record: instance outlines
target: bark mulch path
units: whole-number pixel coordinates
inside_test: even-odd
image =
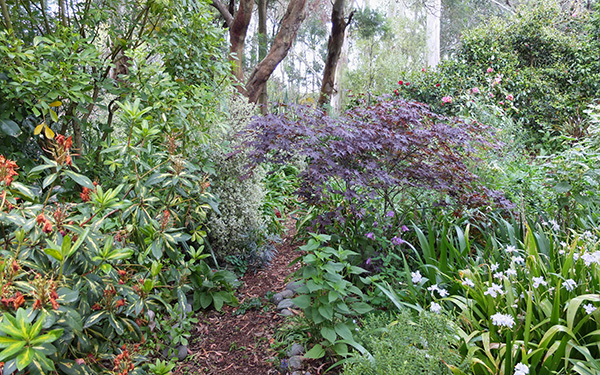
[[[287,276],[297,269],[298,264],[288,268],[288,264],[300,254],[296,249],[300,244],[292,242],[295,232],[293,223],[288,223],[286,235],[277,247],[278,253],[270,266],[257,272],[248,272],[242,279],[242,285],[237,291],[237,296],[241,304],[256,297],[261,299],[261,306],[248,311],[244,314],[233,315],[239,307],[224,306],[222,313],[213,310],[197,314],[198,324],[192,331],[189,348],[190,353],[184,362],[178,365],[173,374],[258,375],[280,374],[273,362],[277,354],[271,347],[275,330],[286,318],[279,315],[272,304],[264,296],[270,291],[275,293],[285,289]]]

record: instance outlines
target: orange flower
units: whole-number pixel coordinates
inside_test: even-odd
[[[80,194],[80,198],[81,196],[82,201],[87,202],[91,200],[89,195],[91,191],[89,188],[83,186],[82,191]]]
[[[36,222],[41,225],[42,223],[43,225],[46,221],[45,215],[42,213],[40,213],[36,218]]]
[[[46,221],[44,224],[43,228],[43,232],[45,233],[49,233],[52,232],[52,223],[50,221]]]
[[[10,186],[13,180],[13,177],[19,174],[14,170],[19,168],[15,162],[5,158],[4,156],[0,155],[0,180],[5,182],[6,186]]]
[[[121,299],[117,301],[116,306],[119,307],[124,306],[126,304],[124,299]]]
[[[23,295],[19,292],[17,292],[14,299],[13,304],[14,309],[16,310],[25,303],[25,300]]]

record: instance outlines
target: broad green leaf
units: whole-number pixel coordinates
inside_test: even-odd
[[[307,358],[316,359],[321,358],[325,355],[325,351],[323,347],[319,344],[317,344],[306,353],[305,356]]]
[[[97,324],[108,316],[108,312],[106,311],[99,311],[90,315],[86,321],[83,328],[85,329]]]
[[[311,302],[311,298],[307,295],[301,295],[291,300],[297,306],[302,309],[305,309],[310,306]]]
[[[353,336],[351,331],[347,324],[343,323],[337,323],[334,328],[337,334],[346,340],[353,340]]]
[[[21,130],[18,124],[15,122],[11,120],[7,119],[0,119],[0,131],[5,134],[12,137],[17,137],[21,134]]]
[[[333,344],[336,341],[337,335],[334,329],[330,327],[326,326],[323,326],[320,331],[322,337],[329,341],[329,342]]]
[[[553,189],[558,193],[566,193],[572,189],[572,187],[570,183],[566,181],[562,181],[554,186]]]
[[[5,362],[10,359],[15,357],[24,347],[26,343],[25,341],[20,341],[18,342],[13,344],[7,347],[1,352],[0,353],[0,362]]]
[[[20,352],[17,358],[16,362],[18,370],[21,371],[26,367],[32,362],[34,355],[33,357],[34,352],[33,349],[29,348],[25,348],[24,350]]]
[[[335,353],[343,357],[347,356],[348,354],[348,348],[347,344],[343,343],[336,343],[333,348],[334,348]]]
[[[0,336],[0,349],[6,348],[7,347],[15,343],[22,341],[22,339],[4,336]]]
[[[83,175],[74,172],[70,170],[65,170],[65,174],[75,181],[78,184],[93,190],[95,187],[92,182],[89,178]]]
[[[333,319],[333,307],[329,304],[325,304],[327,305],[322,305],[318,307],[318,312],[325,318],[330,321],[334,320]]]
[[[372,310],[373,310],[373,308],[367,304],[363,302],[357,302],[351,305],[351,306],[356,312],[360,314],[364,314]]]
[[[32,340],[31,343],[33,345],[40,345],[42,344],[51,343],[57,340],[62,336],[64,329],[56,329],[51,331],[50,331]]]
[[[48,255],[60,262],[64,261],[62,260],[64,259],[62,254],[59,250],[51,248],[45,248],[43,251]]]

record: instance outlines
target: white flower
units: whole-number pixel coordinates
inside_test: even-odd
[[[521,256],[517,256],[512,258],[512,261],[517,264],[525,264],[525,261],[523,257]]]
[[[577,283],[572,279],[567,279],[563,284],[563,285],[567,291],[572,291],[577,287]]]
[[[496,273],[492,276],[497,279],[502,279],[503,275],[503,272],[501,271]]]
[[[526,364],[521,363],[519,363],[515,365],[514,371],[514,375],[525,375],[529,374],[529,369]]]
[[[509,269],[505,271],[505,275],[508,277],[509,276],[517,276],[517,271],[511,268],[512,269]]]
[[[446,289],[442,289],[437,286],[437,284],[435,284],[427,288],[432,294],[432,296],[436,296],[434,294],[435,291],[437,291],[441,298],[448,296],[449,294]]]
[[[499,268],[499,264],[498,263],[494,263],[496,264],[492,264],[490,267],[490,269],[493,273],[494,272]]]
[[[562,249],[558,251],[559,255],[564,255],[565,254],[565,250],[562,250]]]
[[[418,270],[415,272],[411,272],[411,274],[412,282],[415,284],[419,284],[422,280],[422,276]]]
[[[567,247],[567,243],[563,241],[562,240],[559,244],[563,247]]]
[[[437,303],[436,302],[432,302],[430,308],[431,311],[439,314],[441,310],[441,306]]]
[[[543,277],[539,276],[541,277],[533,277],[533,287],[537,289],[537,288],[541,285],[547,286],[547,282],[545,281]]]
[[[552,225],[552,229],[556,231],[560,230],[560,227],[556,221],[557,220],[550,220],[549,223],[550,224]]]
[[[576,261],[579,259],[580,255],[578,253],[574,253],[573,256],[573,260]]]
[[[486,292],[484,292],[484,295],[490,295],[492,298],[496,298],[498,294],[503,295],[504,295],[504,291],[503,291],[501,286],[497,284],[493,283],[492,282],[492,286],[488,288]]]
[[[511,245],[507,247],[505,251],[510,254],[511,253],[516,252],[518,251],[515,246],[514,246]]]
[[[589,304],[583,306],[583,307],[588,315],[592,314],[597,308],[590,303],[587,303]]]
[[[466,278],[462,281],[462,285],[463,285],[473,288],[475,285],[473,281],[468,278]]]
[[[511,315],[507,314],[506,314],[497,313],[491,316],[492,322],[495,325],[500,327],[503,326],[510,328],[512,328],[513,327],[515,322],[513,317]]]
[[[592,253],[586,252],[580,257],[584,260],[585,265],[589,267],[592,263],[600,263],[600,252],[596,251]]]

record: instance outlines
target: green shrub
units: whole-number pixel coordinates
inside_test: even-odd
[[[447,364],[459,368],[464,367],[462,358],[458,351],[459,340],[453,328],[454,324],[446,317],[434,313],[424,312],[418,315],[410,314],[408,310],[402,310],[392,314],[371,314],[364,319],[362,327],[355,333],[356,340],[373,356],[363,355],[357,355],[344,365],[343,375],[375,375],[452,374]]]
[[[512,95],[515,105],[505,110],[516,121],[522,121],[525,126],[534,131],[550,131],[579,136],[584,135],[585,127],[582,121],[583,110],[600,94],[600,66],[597,58],[598,40],[594,39],[594,29],[588,12],[584,11],[577,13],[566,11],[556,2],[541,1],[520,8],[514,15],[506,19],[494,18],[477,28],[466,32],[458,49],[451,59],[443,61],[435,71],[428,71],[400,77],[405,81],[410,80],[410,85],[398,87],[399,95],[430,103],[436,110],[446,113],[456,113],[462,102],[459,97],[469,90],[486,86],[489,81],[498,78],[499,82],[486,95],[494,94],[494,101],[501,106],[507,107],[507,95]],[[442,102],[444,97],[453,97],[452,103]]]
[[[245,150],[236,153],[236,149],[244,139],[238,135],[255,113],[256,108],[244,98],[234,96],[229,105],[229,115],[223,128],[213,136],[212,141],[211,159],[214,163],[215,169],[211,182],[212,189],[217,192],[219,200],[219,212],[215,212],[211,215],[207,224],[209,231],[209,241],[217,256],[222,259],[228,257],[231,263],[237,263],[241,260],[242,269],[248,266],[255,267],[263,265],[269,262],[275,254],[275,249],[269,238],[265,217],[263,215],[263,203],[267,193],[264,182],[265,176],[265,170],[261,167],[255,168],[250,175],[246,167],[248,161]],[[239,259],[232,262],[235,256]]]

